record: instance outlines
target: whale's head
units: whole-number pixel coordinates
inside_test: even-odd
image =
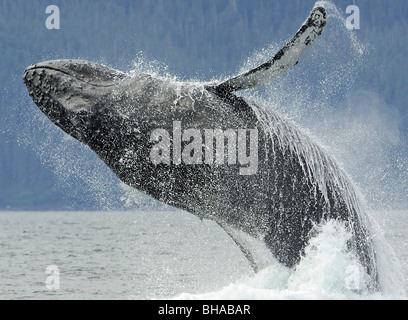
[[[40,63],[27,67],[24,73],[24,81],[31,97],[44,114],[45,113],[51,121],[62,129],[82,142],[86,142],[86,133],[91,133],[89,128],[84,128],[88,123],[93,115],[101,110],[105,106],[107,101],[112,99],[112,93],[117,86],[128,77],[125,73],[112,69],[102,65],[80,60],[55,60]]]
[[[157,96],[163,100],[169,99],[169,95],[160,93],[166,92],[166,86],[154,77],[146,74],[131,75],[99,64],[81,60],[55,60],[36,64],[26,68],[23,79],[31,97],[42,112],[57,126],[74,138],[88,146],[119,176],[128,177],[139,176],[131,174],[125,170],[138,170],[144,168],[148,152],[150,127],[155,125],[155,119],[167,117],[162,109],[171,104],[158,101]]]
[[[189,119],[193,124],[207,118],[201,114],[195,115],[198,105],[204,105],[202,92],[183,94],[183,90],[178,90],[180,86],[169,80],[143,73],[137,74],[126,73],[98,64],[81,60],[55,60],[40,63],[27,67],[24,73],[24,82],[32,99],[43,113],[57,126],[74,138],[87,145],[116,173],[125,179],[140,176],[132,173],[138,170],[145,172],[148,165],[154,166],[149,159],[149,154],[154,143],[151,139],[151,132],[160,128],[170,131],[175,120]],[[194,103],[194,93],[198,97]],[[131,174],[125,170],[134,170]]]

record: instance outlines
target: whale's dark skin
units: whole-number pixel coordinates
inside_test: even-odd
[[[59,60],[40,63],[27,68],[24,75],[24,81],[33,100],[52,122],[73,137],[91,148],[123,182],[166,204],[185,210],[201,218],[214,220],[221,225],[240,230],[263,240],[278,260],[289,267],[294,267],[300,260],[315,225],[330,219],[343,220],[353,235],[348,245],[356,254],[372,280],[372,288],[378,288],[378,278],[373,247],[369,233],[360,214],[362,210],[351,182],[331,156],[294,126],[278,115],[235,95],[235,91],[259,87],[298,63],[299,57],[321,32],[326,22],[326,14],[323,8],[315,8],[306,22],[295,36],[274,58],[255,69],[219,84],[177,83],[147,74],[130,75],[101,65],[79,60]],[[243,128],[258,130],[258,167],[256,174],[246,175],[239,174],[240,165],[176,164],[153,164],[150,155],[154,142],[150,141],[152,132],[160,127],[172,133],[174,120],[182,122],[183,129],[195,128],[200,130],[218,128],[223,130]]]

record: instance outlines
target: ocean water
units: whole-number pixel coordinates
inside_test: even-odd
[[[389,289],[383,293],[369,293],[362,290],[356,282],[350,283],[350,271],[354,270],[355,262],[343,248],[348,235],[336,224],[328,224],[312,242],[296,270],[288,269],[275,262],[255,275],[241,252],[225,232],[213,222],[201,220],[190,214],[180,211],[163,211],[159,212],[0,212],[0,299],[407,299],[402,289],[408,290],[408,281],[400,283],[400,288]],[[372,213],[384,232],[385,240],[395,252],[399,262],[387,261],[394,266],[388,270],[385,278],[401,281],[396,274],[401,270],[405,278],[408,279],[408,211],[382,211]],[[59,281],[46,282],[57,273],[45,273],[48,266],[56,266],[59,271]]]

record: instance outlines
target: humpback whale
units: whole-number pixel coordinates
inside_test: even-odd
[[[275,112],[235,94],[237,91],[261,87],[297,64],[302,55],[322,32],[326,22],[326,13],[323,7],[316,7],[292,39],[271,59],[254,69],[219,83],[202,83],[178,82],[150,74],[131,75],[99,64],[80,60],[57,60],[38,63],[26,68],[24,78],[29,94],[40,109],[55,125],[93,150],[106,165],[126,184],[168,205],[185,210],[201,218],[215,221],[233,237],[231,230],[238,230],[263,241],[279,262],[289,267],[295,267],[301,259],[315,226],[330,219],[344,222],[352,236],[348,244],[360,261],[370,279],[370,287],[378,290],[378,277],[375,252],[362,204],[350,179],[331,155],[294,125]],[[238,239],[234,239],[251,262],[251,254]],[[228,149],[223,143],[228,141]]]

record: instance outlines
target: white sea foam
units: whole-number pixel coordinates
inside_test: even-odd
[[[396,281],[401,281],[399,274],[395,274],[392,269],[386,276],[385,282],[392,280],[388,285],[392,283],[394,287],[388,286],[383,293],[371,292],[367,289],[369,279],[359,261],[354,254],[347,250],[347,240],[352,236],[340,222],[330,221],[319,228],[317,236],[312,238],[305,251],[305,255],[295,269],[289,269],[276,262],[253,276],[248,276],[217,291],[199,294],[192,294],[184,293],[173,298],[176,299],[234,300],[283,299],[331,299],[335,300],[342,299],[350,299],[354,300],[365,299],[407,299],[401,282],[397,285]],[[384,240],[380,240],[385,244]]]

